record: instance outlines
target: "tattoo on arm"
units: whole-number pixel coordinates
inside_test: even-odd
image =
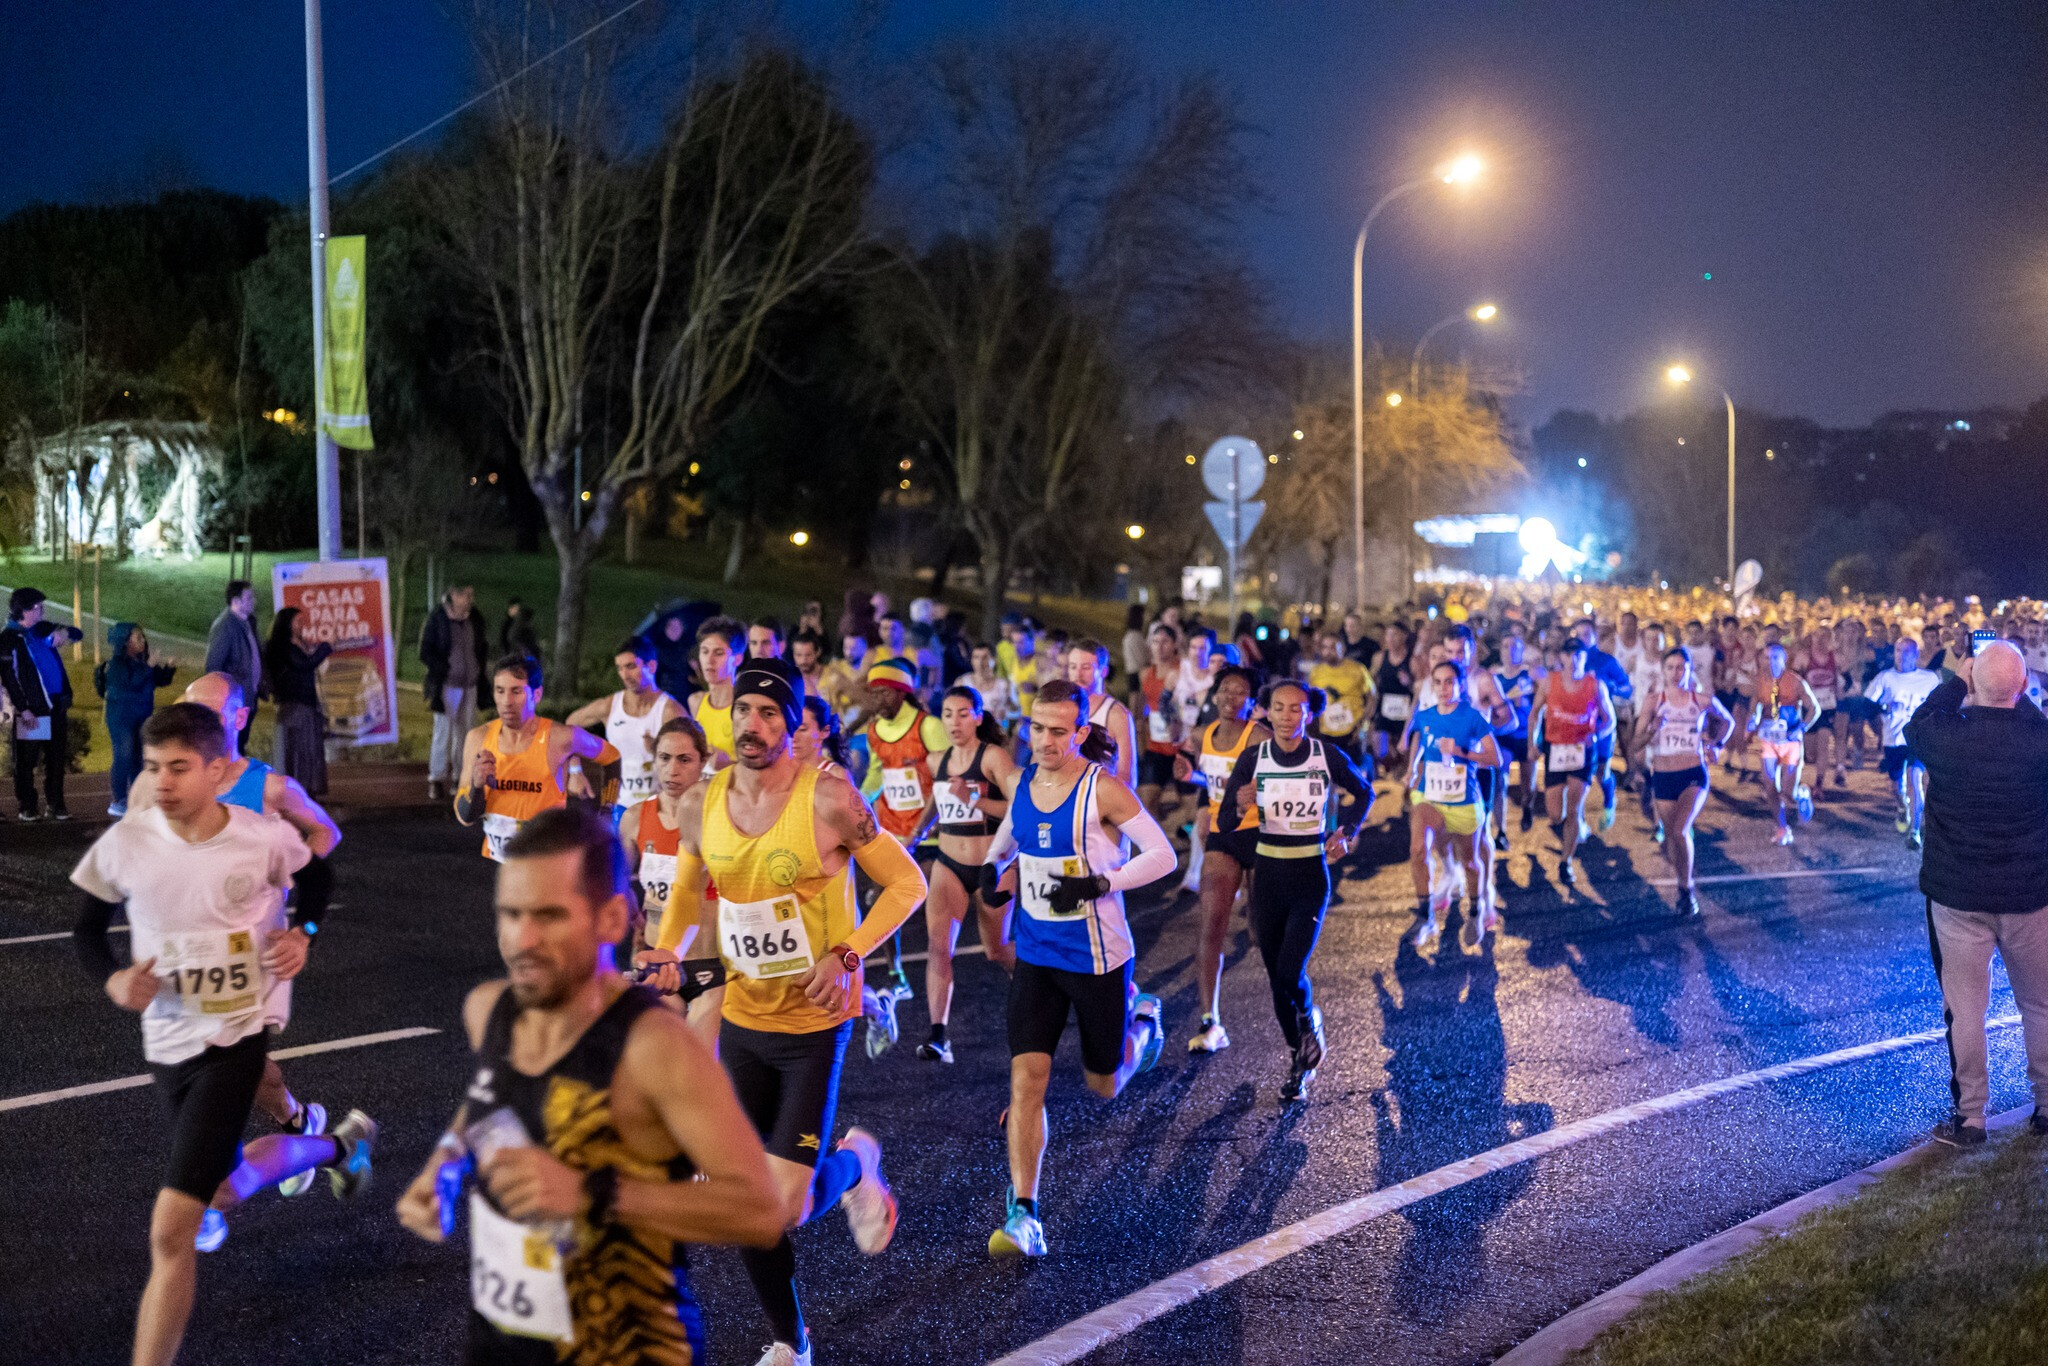
[[[855,849],[865,848],[878,836],[879,830],[870,806],[849,786],[854,809],[854,817]]]

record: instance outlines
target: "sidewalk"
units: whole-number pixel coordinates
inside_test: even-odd
[[[329,764],[329,791],[320,801],[339,817],[355,811],[412,808],[443,808],[445,803],[428,801],[426,763],[391,762],[345,763]],[[109,773],[67,773],[65,784],[68,806],[81,821],[103,818],[108,803],[111,785]],[[9,800],[8,819],[13,819]]]

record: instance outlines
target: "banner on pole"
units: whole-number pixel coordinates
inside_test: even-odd
[[[340,446],[360,451],[374,448],[370,425],[365,364],[366,304],[366,240],[363,236],[331,237],[326,242],[325,379],[319,407],[319,428]]]
[[[386,560],[380,557],[360,560],[278,563],[273,568],[273,611],[297,606],[307,636],[334,647],[318,673],[318,689],[330,736],[349,745],[393,744],[398,740],[395,647],[392,631]]]

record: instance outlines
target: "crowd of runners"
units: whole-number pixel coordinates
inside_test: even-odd
[[[837,1207],[863,1253],[887,1249],[898,1217],[876,1134],[834,1127],[840,1077],[856,1033],[869,1059],[895,1047],[916,991],[902,963],[900,928],[922,909],[928,937],[920,1063],[952,1064],[955,1009],[1004,1011],[1010,1059],[1007,1190],[990,1193],[991,1255],[1032,1258],[1049,1251],[1040,1211],[1053,1060],[1071,1022],[1087,1088],[1110,1101],[1177,1036],[1195,1053],[1230,1048],[1220,983],[1240,906],[1270,987],[1277,1101],[1307,1099],[1328,1046],[1309,968],[1335,886],[1368,815],[1407,820],[1418,951],[1439,952],[1454,917],[1461,952],[1482,952],[1498,924],[1498,861],[1543,811],[1567,887],[1582,843],[1633,793],[1672,867],[1677,914],[1694,917],[1693,829],[1719,766],[1724,785],[1760,784],[1782,843],[1865,762],[1879,765],[1896,797],[1898,833],[1917,847],[1924,777],[1905,750],[1903,726],[1954,663],[1996,636],[2020,645],[2038,700],[2048,657],[2035,604],[1770,602],[1566,585],[1499,592],[1463,588],[1377,619],[1241,618],[1220,635],[1191,610],[1133,615],[1120,651],[1013,616],[993,643],[882,628],[841,638],[714,615],[695,625],[687,666],[674,665],[675,631],[621,642],[616,691],[551,720],[543,665],[513,654],[487,670],[495,716],[464,737],[452,814],[477,834],[507,976],[472,990],[463,1011],[477,1063],[437,1149],[398,1200],[403,1225],[435,1242],[466,1232],[472,1269],[469,1362],[687,1363],[704,1351],[683,1250],[691,1243],[737,1245],[772,1337],[761,1366],[812,1362],[791,1231]],[[222,1246],[234,1208],[267,1187],[355,1198],[368,1183],[379,1126],[363,1111],[299,1099],[268,1054],[328,910],[340,828],[301,787],[239,750],[248,704],[233,678],[209,673],[143,727],[144,776],[77,867],[79,955],[115,1004],[140,1016],[145,1054],[169,1110],[169,1166],[149,1221],[152,1270],[138,1313],[134,1361],[171,1362],[192,1309],[198,1254]],[[1126,896],[1142,891],[1198,917],[1197,1010],[1178,1020],[1139,987]],[[982,950],[1008,977],[1006,1000],[960,1000],[954,962],[969,920]],[[120,914],[133,929],[125,966],[107,936]],[[272,1132],[243,1141],[256,1110]]]

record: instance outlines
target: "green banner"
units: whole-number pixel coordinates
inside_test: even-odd
[[[361,236],[330,237],[326,244],[327,291],[325,309],[325,375],[319,410],[319,427],[340,446],[362,451],[374,447],[369,418],[364,348],[367,291],[365,238]]]

